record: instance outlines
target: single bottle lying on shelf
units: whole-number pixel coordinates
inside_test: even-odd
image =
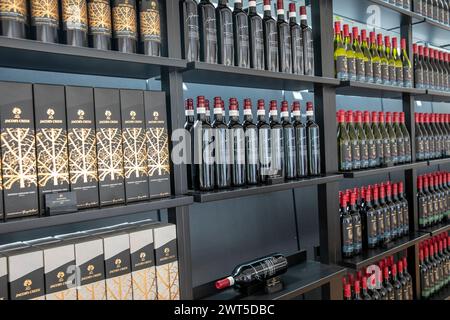
[[[416,160],[421,161],[444,158],[450,157],[450,114],[437,114],[415,113],[416,131],[415,139],[416,151]]]
[[[336,78],[343,81],[355,81],[397,86],[398,87],[412,87],[412,66],[406,48],[406,39],[401,39],[399,48],[398,38],[392,37],[392,43],[389,36],[384,37],[384,42],[382,34],[378,34],[376,39],[374,31],[370,33],[370,39],[367,37],[367,30],[361,30],[360,35],[357,27],[353,27],[351,33],[348,24],[343,25],[343,31],[341,31],[341,24],[338,20],[335,24],[334,54]],[[372,47],[369,49],[369,42]]]
[[[320,128],[314,120],[314,110],[312,102],[308,102],[306,106],[306,122],[302,121],[301,108],[299,101],[293,102],[290,114],[288,101],[281,101],[281,114],[278,113],[278,102],[274,100],[270,101],[270,116],[267,122],[264,100],[258,100],[257,117],[256,124],[253,120],[251,99],[244,99],[243,122],[240,122],[239,104],[236,98],[230,98],[229,103],[229,119],[227,123],[224,114],[224,101],[219,97],[214,98],[214,122],[206,114],[206,98],[200,95],[197,99],[197,121],[194,122],[193,105],[193,99],[186,99],[186,120],[185,129],[189,131],[191,139],[191,157],[189,167],[191,174],[189,187],[194,190],[209,191],[228,188],[279,182],[317,176],[321,175],[320,150]]]
[[[342,279],[344,292],[344,300],[413,300],[413,286],[412,277],[408,271],[407,256],[402,256],[395,264],[393,255],[369,267],[363,269],[356,272],[356,275],[351,273]]]
[[[405,116],[403,112],[386,113],[368,112],[339,110],[337,114],[338,130],[337,134],[338,146],[339,171],[349,171],[387,166],[407,163],[411,163],[411,141],[410,136],[405,124]]]
[[[402,182],[393,184],[387,182],[382,184],[347,190],[344,192],[340,192],[340,210],[342,249],[342,254],[344,258],[348,258],[359,255],[364,250],[373,249],[379,247],[383,247],[393,240],[398,239],[409,234],[409,206],[404,194],[404,187]]]
[[[450,282],[450,238],[446,232],[425,241],[424,241],[419,244],[419,268],[420,272],[421,294],[421,299],[428,299],[438,294],[443,290],[447,288]]]
[[[441,223],[449,221],[450,213],[450,173],[444,172],[436,172],[438,173],[424,175],[417,178],[417,193],[419,217],[419,227],[424,228],[430,227]]]
[[[414,59],[415,87],[421,89],[426,89],[446,92],[450,91],[450,53],[441,51],[430,47],[425,47],[421,45],[413,44]]]

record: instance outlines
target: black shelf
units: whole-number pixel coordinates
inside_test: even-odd
[[[315,178],[301,180],[297,180],[283,183],[280,184],[256,186],[217,191],[209,192],[200,192],[192,191],[188,194],[193,196],[195,202],[203,203],[238,198],[252,196],[262,194],[294,189],[329,183],[341,180],[343,176],[339,174],[331,175]]]
[[[434,236],[445,232],[450,230],[450,223],[446,223],[448,224],[442,224],[428,228],[420,229],[419,232],[428,233],[432,236]]]
[[[368,0],[373,3],[384,7],[399,13],[400,14],[411,17],[417,20],[423,20],[424,18],[420,15],[416,13],[409,9],[405,9],[401,7],[394,5],[382,0]]]
[[[411,163],[399,165],[388,167],[357,171],[347,172],[341,172],[344,176],[344,178],[357,178],[378,175],[407,170],[414,169],[427,166],[427,162],[418,162],[416,163]]]
[[[413,88],[407,88],[369,83],[353,81],[343,81],[337,89],[337,95],[343,95],[367,97],[387,98],[398,99],[402,98],[402,93],[408,93],[414,95],[422,95],[426,93],[426,90],[424,90]]]
[[[83,210],[75,213],[65,214],[47,217],[33,218],[26,218],[18,220],[12,220],[4,223],[0,223],[0,234],[4,234],[23,231],[81,222],[83,222],[120,216],[142,213],[188,205],[193,204],[193,198],[189,196],[179,196],[177,197],[172,197],[126,205],[106,207],[97,209],[93,209]]]
[[[441,289],[438,293],[433,295],[429,300],[435,300],[439,301],[446,300],[450,300],[450,285],[447,285],[447,286]]]
[[[0,66],[5,67],[69,73],[131,78],[144,79],[152,78],[161,74],[161,70],[164,66],[170,69],[181,69],[186,67],[186,63],[184,60],[161,57],[153,57],[140,54],[128,54],[115,51],[104,51],[91,48],[76,47],[60,44],[43,43],[38,41],[0,37]]]
[[[284,288],[282,291],[272,294],[264,294],[264,293],[243,297],[233,289],[229,289],[205,298],[209,300],[286,300],[293,299],[299,296],[324,285],[328,283],[336,277],[341,277],[345,274],[346,270],[345,268],[333,265],[327,265],[312,261],[308,261],[289,268],[286,274],[282,276],[284,283]]]
[[[362,254],[358,256],[351,258],[346,259],[342,259],[341,264],[346,267],[357,270],[377,262],[383,258],[387,256],[392,255],[403,250],[404,250],[417,243],[428,238],[430,236],[427,234],[419,233],[415,233],[410,235],[394,241],[388,244],[387,248],[380,248],[369,250],[364,250]]]
[[[416,97],[416,100],[422,101],[437,102],[450,102],[450,92],[446,92],[433,90],[427,90],[425,95]]]
[[[429,160],[428,162],[428,166],[441,165],[450,164],[450,158],[442,158],[444,159]]]
[[[262,70],[249,69],[232,66],[226,66],[218,64],[212,64],[201,62],[192,62],[187,65],[183,75],[183,81],[189,83],[195,83],[226,86],[243,87],[266,89],[293,90],[291,91],[308,90],[312,90],[315,84],[320,84],[336,86],[340,83],[337,79],[312,76],[299,75],[277,72],[273,72]]]
[[[423,18],[424,22],[428,24],[437,28],[439,28],[446,31],[450,31],[450,26],[440,23],[429,18]]]

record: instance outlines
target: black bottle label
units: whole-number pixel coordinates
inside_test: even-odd
[[[258,140],[257,131],[254,129],[245,130],[246,155],[246,163],[250,165],[258,165]]]
[[[195,8],[191,8],[191,10],[190,11],[188,6],[188,10],[185,23],[187,30],[188,38],[197,40],[200,38],[199,35],[199,26],[198,22],[199,16]]]
[[[307,176],[308,172],[306,171],[308,170],[307,163],[307,145],[306,128],[304,127],[298,127],[300,128],[296,128],[296,138],[297,160],[297,175],[298,177],[302,177]],[[350,165],[351,163],[351,158],[350,160]]]
[[[303,36],[300,27],[295,27],[291,28],[292,49],[293,59],[293,72],[296,74],[303,74],[304,72],[304,49]]]
[[[380,82],[382,79],[382,70],[381,65],[379,61],[373,63],[373,77],[375,82]]]
[[[219,13],[221,25],[219,27],[220,36],[221,40],[220,47],[220,51],[221,63],[228,66],[234,66],[234,44],[233,27],[233,23],[231,10],[227,10],[223,9]]]
[[[309,150],[308,154],[310,155],[309,164],[309,171],[310,175],[316,175],[320,174],[320,139],[319,128],[315,127],[314,128],[310,128],[308,129],[309,133]]]
[[[304,47],[304,57],[305,65],[304,70],[306,75],[314,75],[314,67],[315,69],[314,60],[314,45],[312,32],[310,28],[306,28],[303,33]]]
[[[135,40],[137,39],[137,25],[136,4],[135,0],[114,0],[113,3],[112,15],[113,17],[113,28],[115,37],[119,38],[123,37],[128,38]]]
[[[365,140],[361,140],[360,144],[361,160],[361,165],[363,168],[367,168],[369,165],[369,150],[368,145]]]
[[[44,25],[51,26],[57,28],[59,24],[59,13],[58,0],[49,0],[45,1],[39,0],[31,0],[31,22],[33,26],[39,26]]]
[[[382,209],[378,209],[377,212],[377,232],[379,240],[383,239],[384,237],[385,228],[384,219],[384,213]]]
[[[348,64],[347,57],[345,56],[338,56],[336,59],[336,68],[337,78],[343,80],[348,80]]]
[[[237,64],[240,67],[246,68],[250,67],[250,63],[249,59],[250,57],[249,34],[248,20],[246,14],[240,14],[236,16],[237,32],[236,38],[237,48],[236,46],[237,54],[238,59]]]
[[[361,165],[361,156],[360,145],[357,140],[356,141],[352,141],[351,145],[352,151],[352,157],[353,165],[353,169],[359,169]]]
[[[253,57],[252,62],[253,60],[253,68],[260,70],[264,70],[264,35],[262,21],[260,18],[255,18],[251,20],[252,28],[252,34],[250,35],[252,43],[252,51],[251,53]]]
[[[62,3],[63,21],[63,25],[65,30],[76,30],[87,31],[88,20],[87,15],[87,5],[85,0],[63,0]]]
[[[366,225],[367,231],[367,235],[368,243],[369,247],[374,247],[377,243],[378,239],[377,234],[377,217],[375,211],[371,211],[367,213],[367,227]]]
[[[377,165],[380,165],[383,161],[384,157],[384,153],[383,140],[381,139],[376,139],[375,142],[376,147],[377,161]]]
[[[376,166],[377,164],[377,146],[375,141],[373,140],[368,140],[369,159],[369,166],[372,167]]]
[[[282,176],[284,167],[283,163],[284,161],[284,145],[283,132],[281,128],[272,128],[270,137],[271,147],[271,176]]]
[[[280,25],[279,27],[280,55],[280,59],[281,71],[284,72],[290,73],[291,71],[292,52],[291,45],[291,37],[289,27],[285,22],[284,24]]]
[[[0,3],[0,19],[4,20],[8,20],[17,21],[21,23],[27,23],[28,11],[27,0],[2,0]]]
[[[391,148],[390,141],[388,139],[384,139],[383,142],[383,147],[384,161],[387,162],[391,160],[392,153],[390,152],[392,151]]]
[[[422,68],[416,68],[415,71],[415,79],[416,87],[419,88],[423,88],[424,84],[424,73]]]
[[[104,35],[110,37],[112,33],[111,24],[111,9],[109,1],[105,0],[89,0],[88,4],[89,22],[89,31],[91,35]]]
[[[296,149],[295,136],[294,129],[292,128],[285,128],[284,130],[285,152],[285,176],[289,178],[293,178],[296,177]]]
[[[159,5],[157,0],[144,0],[140,2],[140,31],[141,41],[151,41],[161,43],[161,25],[160,16]]]
[[[276,25],[273,23],[268,23],[268,31],[267,29],[268,35],[268,44],[267,59],[269,63],[270,69],[268,70],[278,72],[278,34],[276,29]]]
[[[270,130],[268,129],[262,129],[258,131],[259,135],[258,139],[259,147],[259,156],[261,175],[264,176],[269,176],[271,173],[271,169],[270,171],[272,159],[270,141]]]
[[[347,141],[345,141],[341,143],[340,148],[340,166],[341,170],[346,171],[348,171],[352,169],[352,151],[350,143]]]
[[[362,246],[362,235],[361,224],[361,220],[359,215],[354,215],[353,218],[353,236],[354,250],[358,251],[361,250]]]
[[[341,227],[342,229],[342,235],[343,239],[342,240],[342,249],[343,253],[348,255],[352,254],[354,249],[353,246],[353,230],[352,219],[350,216],[343,219]]]

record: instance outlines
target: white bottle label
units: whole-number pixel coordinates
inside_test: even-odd
[[[264,11],[271,11],[271,6],[269,5],[264,5]]]
[[[222,114],[223,112],[222,108],[214,108],[214,114]]]
[[[265,110],[257,110],[257,116],[265,116],[266,114]]]
[[[284,118],[289,117],[289,112],[285,111],[283,113],[282,111],[280,115],[282,115],[280,116]]]
[[[249,1],[249,7],[256,7],[256,1]]]
[[[314,111],[306,111],[306,116],[309,117],[313,117],[314,115]]]
[[[283,15],[284,17],[284,9],[278,9],[277,11],[277,15]]]
[[[243,114],[246,116],[251,116],[252,114],[252,110],[250,109],[244,109]]]
[[[186,116],[194,116],[194,110],[186,110],[185,113]]]
[[[289,18],[296,18],[296,13],[294,12],[289,12]]]
[[[278,114],[277,110],[271,110],[270,112],[270,116],[275,116],[275,118]]]
[[[307,15],[300,15],[300,20],[307,20]]]
[[[301,116],[301,112],[299,111],[292,111],[292,116],[296,117],[300,117]]]
[[[203,107],[198,107],[197,109],[197,113],[200,114],[200,113],[203,114],[205,113],[206,109]]]
[[[229,116],[232,117],[238,117],[239,115],[239,111],[237,110],[230,110],[229,112]]]

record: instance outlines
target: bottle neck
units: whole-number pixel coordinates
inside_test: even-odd
[[[264,115],[258,115],[257,120],[258,118],[258,122],[265,122],[266,120],[266,116]]]
[[[253,120],[253,116],[251,115],[244,115],[244,121],[248,122],[252,122]]]
[[[256,15],[257,13],[256,2],[255,0],[253,5],[253,2],[251,5],[250,2],[252,2],[253,1],[249,1],[249,11],[249,15]]]

